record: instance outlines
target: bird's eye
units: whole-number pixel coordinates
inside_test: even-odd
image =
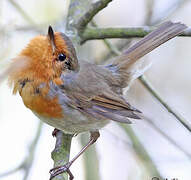
[[[58,60],[60,61],[64,61],[66,59],[66,55],[62,53],[58,55]]]

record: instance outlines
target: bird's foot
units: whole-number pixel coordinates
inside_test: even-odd
[[[70,169],[69,169],[72,163],[70,162],[66,163],[65,165],[56,167],[51,169],[50,172],[50,180],[51,180],[58,175],[63,174],[61,173],[67,172],[69,176],[69,180],[73,180],[74,178],[73,174],[71,173]]]

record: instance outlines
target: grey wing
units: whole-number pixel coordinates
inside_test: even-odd
[[[117,95],[115,96],[111,96],[111,94],[106,94],[108,93],[88,97],[79,93],[74,93],[67,94],[68,98],[70,101],[68,105],[78,110],[82,113],[88,116],[91,116],[97,119],[104,119],[111,120],[124,123],[130,123],[132,122],[128,119],[130,118],[135,119],[140,119],[142,118],[138,116],[141,112],[133,107],[128,103],[121,97]]]
[[[126,123],[132,123],[128,118],[141,119],[138,114],[141,112],[133,107],[124,99],[120,93],[120,89],[113,88],[114,84],[117,88],[117,82],[116,78],[112,78],[112,73],[105,68],[101,67],[85,62],[81,61],[80,67],[80,71],[76,74],[72,75],[71,73],[67,76],[63,76],[63,80],[64,84],[62,87],[62,93],[66,96],[68,100],[66,103],[70,106],[78,110],[82,113],[88,116],[91,116],[97,119],[109,119],[115,121]]]

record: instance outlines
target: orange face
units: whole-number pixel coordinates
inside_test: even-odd
[[[57,60],[57,58],[58,54],[62,53],[66,55],[67,56],[69,55],[68,52],[65,42],[62,38],[60,34],[61,33],[55,33],[55,42],[58,44],[55,52],[53,52],[49,38],[46,36],[38,36],[31,40],[27,47],[22,51],[17,59],[17,63],[19,63],[19,56],[22,60],[23,58],[27,61],[26,66],[21,68],[23,69],[19,69],[19,73],[14,74],[14,76],[18,76],[15,78],[20,78],[37,79],[45,81],[49,81],[50,79],[54,79],[55,77],[59,77],[64,67],[64,62],[61,62]]]
[[[61,74],[72,69],[73,68],[77,67],[77,60],[74,48],[72,44],[68,38],[64,34],[57,32],[49,31],[48,36],[38,36],[31,40],[27,47],[22,51],[18,57],[13,60],[11,67],[12,69],[9,78],[10,84],[13,85],[13,93],[19,92],[22,98],[25,105],[33,111],[44,116],[58,117],[62,116],[61,112],[61,108],[59,107],[57,97],[48,98],[49,87],[50,80],[51,81],[58,85],[64,84],[60,78]],[[23,64],[19,67],[18,64]]]

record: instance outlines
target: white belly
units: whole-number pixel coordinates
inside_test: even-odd
[[[91,117],[91,118],[85,116],[80,112],[74,109],[70,109],[67,113],[65,111],[65,115],[64,118],[60,119],[43,117],[38,115],[37,113],[33,112],[37,117],[46,123],[56,128],[65,132],[66,133],[74,134],[77,133],[77,134],[82,132],[89,131],[95,131],[100,129],[108,123],[109,123],[109,120],[104,120],[96,119]]]

